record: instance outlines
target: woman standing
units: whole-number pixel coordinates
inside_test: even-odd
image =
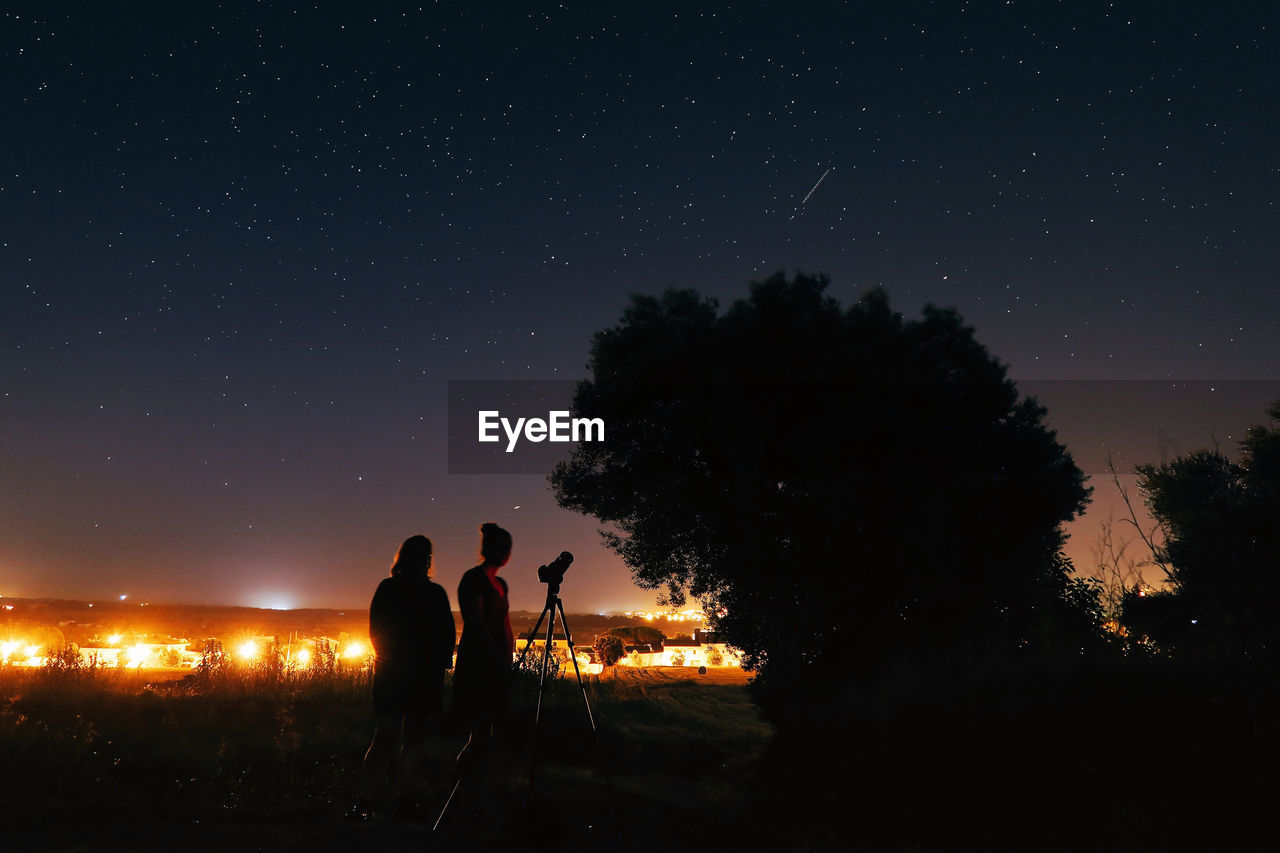
[[[507,710],[509,679],[515,644],[509,617],[508,586],[497,573],[509,560],[512,548],[511,534],[492,522],[481,525],[481,564],[464,573],[458,588],[458,601],[463,620],[463,627],[453,679],[453,706],[469,723],[470,736],[458,758],[458,778],[465,801],[475,806],[487,799],[482,780],[496,717]],[[480,806],[469,811],[484,811]]]
[[[369,820],[385,789],[387,775],[402,737],[401,752],[398,816],[409,817],[415,813],[414,789],[420,780],[428,717],[441,712],[444,674],[452,662],[456,628],[445,589],[430,580],[432,545],[428,538],[417,534],[405,540],[397,554],[389,576],[380,583],[371,602],[369,632],[375,653],[372,694],[376,724],[374,736],[361,768],[359,798],[348,817],[356,821]]]

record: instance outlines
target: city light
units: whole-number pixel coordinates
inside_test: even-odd
[[[626,611],[622,614],[629,618],[639,618],[647,621],[664,620],[670,622],[705,622],[705,613],[697,609],[687,609],[682,611]]]

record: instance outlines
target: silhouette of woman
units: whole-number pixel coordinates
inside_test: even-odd
[[[498,577],[498,571],[510,558],[512,539],[511,534],[492,522],[481,525],[481,564],[467,571],[459,583],[458,598],[463,624],[453,682],[453,706],[469,723],[470,736],[458,758],[458,780],[463,783],[462,792],[471,812],[484,812],[477,804],[488,798],[483,786],[483,769],[487,759],[495,718],[507,710],[509,678],[515,644],[509,617],[508,588],[504,579]]]
[[[423,744],[429,716],[441,712],[444,672],[451,665],[455,638],[455,627],[446,591],[430,579],[432,544],[426,536],[416,535],[405,540],[397,554],[389,577],[381,581],[370,604],[370,636],[375,652],[372,694],[376,724],[375,733],[360,770],[360,795],[348,818],[359,821],[369,820],[384,793],[387,776],[401,738],[398,817],[410,817],[415,811],[415,788],[422,774]]]

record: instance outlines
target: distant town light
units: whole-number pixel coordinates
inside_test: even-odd
[[[665,610],[661,611],[624,611],[623,615],[629,618],[638,618],[646,621],[663,620],[670,622],[704,622],[706,617],[703,611],[696,609],[688,609],[680,611]]]
[[[123,601],[127,599],[127,594],[122,594],[118,597],[120,601]]]
[[[269,592],[257,595],[251,599],[249,606],[272,610],[292,610],[296,606],[293,596],[286,593],[274,592]]]

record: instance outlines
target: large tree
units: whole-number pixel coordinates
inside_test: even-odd
[[[1280,623],[1269,610],[1280,588],[1280,405],[1278,401],[1267,410],[1272,424],[1252,427],[1241,444],[1240,461],[1232,461],[1217,450],[1198,450],[1164,464],[1137,466],[1138,484],[1146,504],[1163,529],[1166,537],[1155,556],[1170,569],[1171,588],[1156,595],[1131,594],[1124,603],[1124,622],[1172,652],[1201,652],[1274,660],[1280,650]]]
[[[590,377],[575,392],[576,414],[605,419],[607,442],[582,444],[550,476],[559,503],[609,523],[605,536],[644,587],[661,588],[674,604],[690,593],[703,604],[726,641],[739,648],[762,686],[791,689],[824,688],[837,673],[851,673],[893,656],[931,657],[1043,645],[1072,608],[1065,601],[1080,592],[1061,553],[1061,524],[1083,508],[1088,494],[1080,471],[1043,422],[1044,408],[1018,394],[1005,372],[953,310],[927,307],[916,321],[892,312],[884,291],[873,291],[846,309],[825,293],[827,277],[776,275],[751,286],[750,296],[721,313],[715,302],[687,289],[634,298],[617,326],[597,333],[591,346]]]

